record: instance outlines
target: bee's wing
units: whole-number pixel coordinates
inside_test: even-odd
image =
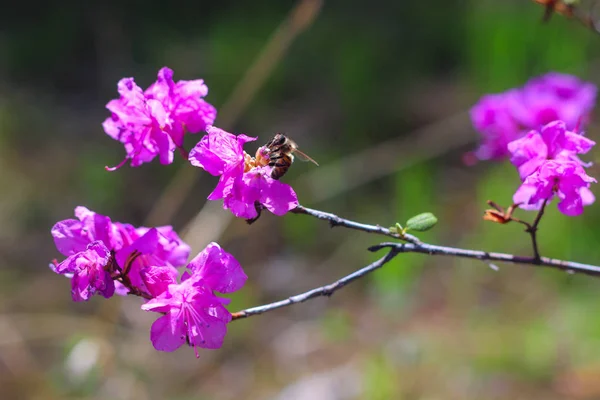
[[[293,153],[296,157],[302,161],[307,162],[311,162],[318,166],[320,165],[313,159],[301,151],[296,148],[295,148]]]

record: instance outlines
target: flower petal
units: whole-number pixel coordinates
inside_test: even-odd
[[[84,250],[89,242],[88,236],[82,232],[82,226],[81,222],[73,219],[68,219],[56,223],[51,230],[51,233],[54,239],[55,244],[57,248],[63,255],[68,256]]]
[[[218,318],[210,317],[206,317],[207,323],[203,325],[196,325],[189,334],[188,332],[190,345],[208,349],[218,349],[222,347],[227,331],[227,324]]]
[[[170,284],[176,284],[178,273],[177,269],[171,266],[151,266],[141,270],[141,276],[148,291],[154,298],[165,292]]]
[[[290,185],[281,182],[268,177],[264,177],[265,183],[262,188],[260,202],[271,212],[276,215],[281,216],[285,214],[289,211],[297,207],[299,203],[296,194]]]
[[[187,268],[191,270],[193,275],[198,277],[213,290],[223,293],[229,293],[240,289],[248,278],[242,269],[240,264],[232,255],[225,251],[216,243],[212,242],[188,264]]]
[[[245,135],[234,135],[214,126],[210,126],[206,129],[207,133],[195,147],[190,151],[189,158],[191,164],[204,169],[208,172],[215,176],[223,174],[228,169],[232,168],[244,162],[244,156],[243,145],[247,142],[256,140],[258,138],[252,138]]]
[[[161,351],[167,351],[169,352],[174,351],[186,342],[185,327],[183,321],[173,317],[170,313],[165,315],[160,317],[152,324],[150,338],[155,349]]]
[[[235,178],[228,193],[226,195],[223,203],[225,208],[228,209],[237,217],[249,219],[254,218],[258,215],[256,208],[256,204],[260,199],[261,195],[262,177],[260,173],[252,172],[245,173],[240,177]]]

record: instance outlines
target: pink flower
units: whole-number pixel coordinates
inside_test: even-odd
[[[570,130],[583,127],[589,120],[589,115],[595,104],[596,88],[593,84],[581,81],[574,76],[556,73],[549,73],[543,76],[534,78],[527,82],[523,88],[513,89],[502,93],[484,96],[471,110],[471,118],[474,126],[483,136],[482,143],[475,153],[480,160],[505,158],[509,154],[507,147],[508,143],[520,138],[530,130],[538,130],[544,125],[556,120],[561,120],[566,124],[566,128]]]
[[[162,236],[156,227],[148,230],[145,234],[136,239],[129,245],[124,247],[115,253],[116,264],[121,268],[121,272],[125,274],[131,286],[140,291],[147,292],[141,273],[146,267],[154,265],[162,265],[171,266],[168,261],[162,258],[163,253],[161,252],[160,243]],[[118,294],[122,294],[120,290]]]
[[[237,217],[248,219],[252,219],[257,217],[259,212],[256,205],[259,204],[274,214],[280,216],[284,215],[289,211],[297,207],[298,203],[297,197],[291,186],[274,179],[270,175],[271,167],[255,168],[234,179],[228,193],[224,198],[224,207],[230,210]]]
[[[171,226],[161,226],[155,228],[159,234],[158,239],[157,248],[155,252],[155,256],[164,263],[165,261],[168,265],[177,266],[182,266],[186,264],[191,251],[190,246],[181,239]],[[143,227],[138,227],[135,232],[141,237],[146,234],[151,228]]]
[[[231,315],[224,306],[228,303],[227,299],[216,297],[214,291],[229,293],[241,289],[247,278],[240,265],[234,257],[220,248],[218,244],[212,243],[188,264],[189,271],[183,275],[181,283],[176,283],[176,272],[167,267],[150,267],[143,271],[143,275],[146,285],[151,293],[161,293],[140,307],[144,310],[163,313],[153,324],[151,330],[151,340],[155,348],[160,351],[174,351],[186,342],[193,347],[198,358],[197,347],[215,349],[222,346],[227,331],[226,324],[231,321]]]
[[[538,210],[544,201],[551,201],[556,195],[559,199],[558,210],[564,214],[570,216],[580,215],[583,211],[583,206],[592,204],[595,199],[589,188],[590,183],[597,181],[586,174],[584,169],[578,162],[562,160],[550,160],[544,162],[536,172],[526,177],[523,183],[517,190],[513,197],[514,203],[519,204],[521,208],[532,210]]]
[[[111,221],[109,217],[101,215],[80,206],[75,209],[75,215],[79,218],[60,221],[54,225],[51,232],[58,250],[67,257],[73,257],[70,262],[77,259],[89,259],[89,247],[91,243],[101,243],[110,254],[111,262],[105,264],[107,273],[115,279],[124,273],[130,284],[141,291],[145,291],[144,283],[140,275],[142,269],[152,265],[179,266],[186,263],[190,250],[189,246],[181,240],[171,226],[164,226],[156,228],[136,228],[130,225]],[[63,263],[55,264],[51,267],[55,272],[74,279],[72,268],[66,268],[66,259]],[[130,291],[119,281],[115,282],[117,294],[124,295]],[[122,270],[127,267],[127,271]]]
[[[518,168],[521,178],[524,179],[533,173],[548,159],[580,161],[576,154],[583,154],[588,152],[596,143],[582,135],[567,130],[564,122],[560,121],[554,121],[544,126],[539,133],[536,131],[531,131],[524,137],[508,143],[508,149],[512,155],[511,162]]]
[[[271,167],[262,165],[243,151],[243,144],[257,139],[243,135],[234,135],[215,127],[209,127],[206,134],[190,153],[189,158],[191,164],[204,169],[211,174],[220,177],[218,185],[208,197],[209,200],[223,199],[224,208],[230,210],[237,217],[252,219],[256,218],[262,207],[277,215],[283,215],[298,205],[297,197],[291,186],[271,178]]]
[[[178,147],[183,146],[183,132],[186,128],[189,133],[197,133],[204,130],[213,123],[216,117],[216,109],[211,105],[202,99],[208,95],[208,88],[202,79],[189,81],[181,80],[177,82],[172,81],[174,73],[171,69],[164,67],[159,71],[157,81],[148,88],[145,92],[146,98],[159,100],[170,113],[172,118],[175,123],[173,139]]]
[[[72,295],[73,301],[87,301],[93,295],[98,293],[107,298],[111,297],[115,291],[115,286],[108,267],[111,259],[110,251],[106,247],[103,241],[94,241],[87,245],[85,250],[75,253],[56,266],[55,271],[57,273],[71,276],[72,290]]]
[[[190,163],[194,166],[202,168],[214,176],[221,176],[218,185],[208,197],[209,200],[216,200],[225,197],[225,192],[230,190],[232,184],[235,179],[243,174],[245,166],[245,153],[243,149],[243,144],[258,139],[242,135],[234,135],[214,126],[207,127],[207,135],[203,136],[199,143],[190,151],[189,158]]]
[[[213,123],[216,116],[216,109],[202,99],[209,91],[202,80],[173,82],[173,70],[165,67],[159,71],[157,81],[144,92],[137,86],[132,78],[124,78],[118,83],[119,99],[111,100],[106,106],[113,114],[103,122],[104,131],[110,136],[124,144],[127,156],[118,166],[107,170],[115,170],[129,161],[133,167],[154,159],[157,155],[163,165],[173,163],[173,153],[176,148],[183,152],[183,140],[185,132],[196,133],[203,130],[209,125]]]
[[[514,91],[505,93],[485,95],[470,111],[471,119],[474,126],[482,135],[482,142],[479,148],[475,151],[475,155],[479,160],[497,159],[501,159],[508,155],[507,144],[521,135],[521,129],[518,123],[514,119],[509,110],[509,97],[512,96]]]
[[[176,268],[169,266],[151,266],[142,270],[141,275],[145,285],[152,297],[157,297],[168,290],[169,285],[177,282],[178,272]]]
[[[119,250],[123,245],[123,241],[116,227],[111,221],[109,217],[98,214],[82,206],[75,207],[75,215],[79,220],[69,219],[57,222],[50,231],[52,235],[57,249],[66,257],[85,250],[90,243],[98,240],[103,242],[106,248],[113,250]]]
[[[541,76],[530,79],[511,101],[511,114],[521,126],[531,129],[538,129],[542,126],[556,120],[563,120],[569,130],[575,129],[580,125],[586,125],[589,119],[589,115],[595,104],[597,89],[594,84],[582,81],[573,75],[551,72]]]
[[[192,278],[201,278],[202,282],[207,285],[213,290],[223,293],[231,293],[240,289],[244,284],[247,278],[238,261],[229,253],[225,251],[216,243],[212,242],[187,265]],[[187,280],[190,277],[186,275],[183,278]]]

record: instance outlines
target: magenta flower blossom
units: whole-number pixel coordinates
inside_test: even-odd
[[[78,219],[69,219],[57,222],[53,227],[51,231],[57,249],[65,256],[70,256],[74,254],[85,250],[90,243],[96,241],[102,241],[106,248],[110,250],[119,250],[123,245],[123,240],[116,227],[111,221],[109,217],[98,214],[82,206],[75,207],[75,215]]]
[[[257,217],[261,206],[276,215],[283,215],[298,205],[297,197],[291,186],[271,178],[271,167],[261,164],[244,152],[243,144],[257,139],[242,135],[234,135],[215,127],[209,127],[206,134],[190,153],[189,160],[192,165],[202,168],[214,176],[220,176],[219,183],[208,197],[209,200],[223,199],[224,208],[230,210],[235,216],[251,220]]]
[[[187,265],[189,271],[184,274],[179,285],[176,280],[176,271],[168,267],[150,267],[144,270],[142,274],[147,288],[155,297],[142,306],[142,310],[164,313],[153,324],[151,330],[151,340],[155,348],[160,351],[174,351],[186,342],[193,347],[198,358],[197,347],[215,349],[222,346],[227,329],[226,324],[230,322],[232,317],[225,307],[229,300],[215,296],[214,292],[229,293],[241,289],[247,278],[240,265],[234,257],[220,248],[218,244],[211,243]]]
[[[583,168],[578,162],[561,160],[550,160],[544,162],[536,172],[526,177],[524,181],[513,196],[514,203],[525,209],[534,210],[539,209],[544,201],[550,202],[555,196],[559,198],[558,209],[564,214],[570,216],[580,215],[583,211],[583,206],[592,204],[595,198],[589,189],[590,184],[597,181],[593,178],[588,176]]]
[[[470,114],[472,122],[477,131],[481,133],[483,141],[478,149],[474,153],[477,158],[481,160],[496,159],[501,159],[508,155],[507,144],[521,136],[521,128],[510,113],[509,104],[509,97],[513,96],[514,91],[510,91],[505,93],[487,95],[481,98],[479,102],[470,110]]]
[[[98,240],[88,244],[85,250],[75,253],[56,266],[55,271],[60,274],[67,274],[71,276],[72,290],[72,297],[74,301],[87,301],[93,295],[98,293],[107,298],[111,297],[115,291],[115,285],[108,268],[111,258],[110,252],[102,241]]]
[[[182,266],[186,264],[191,251],[190,246],[181,239],[171,226],[161,226],[156,228],[158,235],[157,236],[158,241],[155,256],[163,263],[174,266]],[[140,227],[135,230],[139,238],[143,236],[152,228]]]
[[[511,113],[521,126],[531,129],[538,129],[543,125],[556,120],[563,120],[570,131],[588,124],[589,115],[595,104],[597,89],[594,84],[582,81],[573,75],[551,72],[542,76],[533,78],[527,82],[523,88],[517,92],[517,96],[511,98]]]
[[[121,163],[113,168],[106,168],[111,171],[117,169],[129,161],[133,167],[154,159],[157,155],[162,164],[172,164],[175,149],[185,152],[183,148],[184,132],[195,133],[202,131],[216,119],[216,109],[203,99],[209,91],[203,80],[173,82],[173,70],[165,67],[159,71],[157,80],[145,92],[135,84],[133,78],[125,78],[118,82],[119,99],[111,100],[106,106],[113,114],[103,122],[103,128],[108,135],[124,144],[127,155]]]
[[[189,158],[190,163],[194,166],[202,168],[214,176],[220,176],[218,185],[208,197],[209,200],[216,200],[224,198],[226,193],[230,191],[234,180],[243,174],[245,169],[245,153],[243,149],[243,144],[258,139],[242,135],[234,135],[214,126],[207,127],[207,135],[203,136],[199,143],[190,151]]]
[[[567,130],[564,122],[560,121],[554,121],[544,126],[539,133],[535,130],[531,131],[524,137],[508,143],[508,149],[512,155],[511,161],[518,169],[522,180],[536,171],[545,161],[550,159],[559,160],[569,160],[581,162],[576,155],[587,153],[596,143],[580,134],[578,134]]]
[[[258,215],[256,204],[259,204],[274,214],[280,216],[284,215],[289,211],[298,206],[298,202],[296,194],[290,186],[270,177],[271,167],[254,168],[240,176],[233,181],[228,194],[224,198],[224,207],[231,210],[235,216],[250,219],[256,218]]]
[[[146,290],[140,274],[142,269],[152,265],[178,266],[186,263],[190,250],[189,246],[180,239],[170,226],[154,228],[135,228],[129,224],[113,223],[109,217],[98,214],[83,207],[77,207],[74,212],[78,219],[66,219],[55,224],[51,232],[58,250],[69,258],[61,263],[54,263],[52,269],[56,272],[71,278],[74,290],[73,297],[74,301],[86,300],[90,298],[79,294],[84,292],[83,285],[86,281],[80,279],[73,267],[75,260],[89,260],[94,265],[101,265],[97,257],[93,258],[89,246],[93,243],[99,243],[110,253],[110,262],[103,264],[107,273],[103,275],[86,273],[94,278],[87,290],[90,295],[97,292],[106,296],[115,293],[122,295],[126,294],[133,288],[141,292]],[[104,286],[94,283],[100,281],[98,277],[112,276],[114,280],[122,274],[126,275],[127,283],[132,286],[128,288],[118,281]],[[78,293],[74,293],[77,284]],[[99,249],[97,244],[93,249]],[[73,280],[79,279],[78,283]]]
[[[520,138],[531,130],[538,130],[544,125],[556,120],[561,120],[566,124],[566,128],[571,131],[584,127],[589,121],[589,115],[594,106],[597,88],[593,84],[581,81],[574,76],[556,73],[549,73],[543,76],[531,79],[522,88],[512,89],[503,93],[484,96],[471,110],[471,118],[474,126],[483,136],[482,143],[475,153],[476,157],[482,160],[491,159],[501,159],[510,154],[507,148],[508,143]]]

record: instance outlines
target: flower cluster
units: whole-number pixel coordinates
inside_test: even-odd
[[[162,351],[172,351],[186,343],[196,348],[221,348],[232,315],[225,307],[229,302],[215,293],[230,293],[240,289],[248,279],[237,260],[215,243],[210,244],[188,263],[190,249],[170,226],[138,227],[118,222],[82,207],[76,207],[75,218],[59,221],[51,230],[57,249],[67,258],[50,264],[52,270],[71,279],[73,301],[88,301],[95,293],[108,298],[116,294],[138,296],[146,300],[140,309],[162,314],[151,326],[151,340],[155,348]],[[259,148],[253,157],[244,151],[244,144],[258,139],[241,134],[235,135],[213,126],[217,110],[203,99],[209,91],[202,80],[173,82],[173,71],[165,67],[158,72],[158,80],[144,91],[130,78],[123,78],[118,85],[120,97],[106,104],[112,115],[102,124],[106,133],[124,144],[127,156],[114,170],[129,162],[134,167],[158,157],[162,164],[172,164],[174,151],[178,149],[192,164],[220,178],[208,200],[223,200],[223,207],[237,217],[255,221],[264,209],[281,216],[298,206],[297,195],[290,186],[277,180],[291,163],[291,151],[299,151],[290,145],[285,150],[270,143]],[[485,139],[475,154],[480,160],[508,157],[518,170],[522,183],[513,197],[514,203],[507,211],[492,203],[494,210],[487,210],[486,219],[502,223],[514,220],[512,213],[517,206],[526,209],[539,209],[557,196],[559,211],[570,216],[582,214],[584,206],[595,202],[589,185],[597,181],[587,174],[579,155],[589,152],[596,143],[576,131],[588,122],[596,97],[596,86],[568,75],[552,73],[528,81],[525,87],[483,97],[471,110],[472,122]],[[207,132],[188,155],[183,146],[185,132],[196,133]]]
[[[499,159],[509,156],[512,163],[517,167],[522,183],[513,197],[514,204],[529,210],[538,210],[555,197],[559,198],[558,209],[566,215],[573,216],[581,214],[584,206],[593,203],[595,199],[589,188],[591,183],[597,182],[584,171],[588,165],[580,160],[578,155],[587,153],[596,143],[577,131],[588,123],[595,101],[597,89],[593,84],[581,81],[572,75],[549,73],[543,76],[531,79],[524,87],[484,96],[471,110],[473,125],[483,136],[483,140],[475,155],[480,159]]]
[[[173,70],[165,67],[158,72],[158,80],[144,91],[135,83],[133,78],[122,78],[118,84],[120,98],[112,100],[105,106],[113,114],[103,122],[103,128],[108,135],[124,144],[127,155],[119,165],[107,170],[115,170],[129,161],[133,167],[153,160],[157,155],[162,164],[172,164],[174,149],[179,149],[185,154],[183,147],[184,134],[201,132],[216,119],[216,109],[202,98],[208,94],[208,89],[202,80],[183,81],[173,82]]]
[[[511,155],[511,161],[518,169],[522,183],[512,198],[516,204],[520,204],[521,208],[538,210],[546,202],[551,201],[555,196],[559,198],[558,208],[564,215],[575,216],[580,215],[583,211],[583,206],[591,204],[596,200],[589,188],[590,183],[597,181],[586,174],[583,163],[576,155],[586,153],[594,146],[595,142],[567,129],[564,121],[554,121],[542,127],[540,131],[531,131],[524,137],[508,143],[508,148]]]
[[[130,78],[124,78],[118,84],[120,98],[110,101],[106,106],[113,114],[103,122],[103,127],[107,134],[125,145],[127,157],[118,165],[107,170],[116,170],[129,161],[134,167],[150,161],[158,156],[162,164],[172,164],[174,150],[178,148],[191,163],[220,178],[219,184],[209,196],[209,200],[223,199],[224,208],[230,210],[235,216],[252,220],[258,218],[262,209],[266,209],[277,215],[282,215],[298,205],[297,196],[291,187],[272,178],[265,147],[260,148],[255,159],[243,151],[243,144],[257,139],[242,135],[236,136],[213,126],[217,110],[203,99],[209,90],[202,80],[173,82],[173,70],[165,67],[159,71],[157,81],[144,91]],[[201,131],[207,133],[188,155],[183,146],[184,132],[196,133]]]
[[[592,83],[584,82],[573,76],[559,73],[549,73],[543,76],[534,78],[529,81],[521,88],[512,89],[502,93],[486,95],[472,108],[470,112],[473,125],[482,135],[482,142],[480,146],[475,152],[475,156],[481,160],[496,159],[502,159],[509,155],[508,143],[521,137],[531,130],[538,130],[544,125],[556,120],[562,120],[568,129],[573,130],[584,127],[589,122],[589,115],[594,106],[597,89]]]
[[[71,279],[73,301],[87,301],[96,293],[108,298],[115,293],[136,295],[148,300],[141,309],[165,314],[152,325],[151,338],[156,350],[173,351],[185,342],[194,347],[216,348],[221,346],[226,332],[226,324],[231,321],[231,315],[225,308],[227,300],[216,296],[215,292],[228,293],[241,289],[247,278],[240,265],[233,256],[223,250],[215,243],[210,244],[188,264],[181,278],[181,283],[177,283],[178,270],[174,267],[185,265],[191,248],[182,241],[170,226],[151,228],[133,226],[112,221],[109,217],[98,214],[83,207],[76,207],[75,212],[77,219],[69,219],[57,222],[51,230],[57,249],[68,258],[59,263],[55,261],[50,266],[56,273],[64,275]]]
[[[215,176],[220,176],[217,186],[208,197],[209,200],[223,199],[224,208],[230,210],[235,216],[251,220],[257,218],[263,207],[276,215],[283,215],[292,209],[298,206],[298,200],[295,192],[290,186],[272,178],[271,173],[272,167],[268,166],[268,157],[267,150],[263,147],[259,148],[255,157],[251,157],[243,149],[244,144],[257,139],[243,135],[234,135],[216,127],[211,126],[207,128],[207,133],[194,148],[190,151],[189,158],[190,163],[205,170]]]
[[[160,265],[179,266],[185,264],[190,252],[189,246],[182,241],[169,225],[150,229],[144,227],[138,228],[117,222],[113,223],[109,217],[101,215],[80,206],[75,209],[76,219],[69,219],[57,222],[51,230],[57,249],[68,258],[62,262],[53,264],[53,269],[60,274],[72,274],[72,296],[74,301],[87,301],[95,292],[110,298],[115,292],[115,279],[118,294],[125,294],[136,289],[145,290],[140,274],[141,270],[150,265]],[[124,283],[130,286],[125,288]]]
[[[170,226],[149,228],[120,223],[82,207],[76,207],[75,214],[77,218],[60,221],[51,230],[57,248],[66,258],[61,262],[55,261],[49,265],[53,271],[71,279],[73,301],[86,301],[96,294],[109,298],[115,294],[130,294],[146,299],[141,309],[164,314],[156,320],[151,329],[151,340],[157,350],[172,351],[186,343],[194,347],[221,348],[226,331],[226,325],[233,318],[225,307],[227,300],[216,296],[215,292],[230,293],[241,288],[247,279],[238,261],[215,243],[211,243],[187,265],[190,249]],[[279,216],[298,206],[297,196],[291,187],[272,177],[268,149],[263,145],[253,158],[243,150],[243,144],[257,139],[242,135],[234,135],[213,126],[217,110],[203,99],[209,91],[203,80],[173,82],[173,71],[165,66],[159,71],[157,80],[144,91],[130,78],[121,79],[118,84],[119,98],[110,101],[106,106],[112,115],[103,122],[104,132],[125,145],[126,157],[120,164],[107,170],[114,171],[129,162],[131,166],[138,166],[159,157],[161,164],[172,164],[175,150],[179,150],[190,163],[220,177],[218,185],[209,196],[210,200],[223,199],[223,206],[238,217],[255,220],[264,208]],[[207,132],[189,155],[184,148],[184,134]],[[185,265],[185,270],[180,277],[177,268]]]
[[[222,293],[230,293],[240,289],[244,284],[247,278],[240,265],[234,257],[220,248],[218,244],[212,242],[188,264],[179,284],[177,282],[177,272],[174,268],[166,266],[146,268],[143,272],[144,282],[154,297],[142,306],[143,310],[158,312],[164,314],[155,321],[151,329],[151,340],[157,350],[172,351],[187,342],[190,346],[213,349],[221,348],[226,331],[226,325],[233,318],[224,306],[228,304],[228,300],[214,295],[214,291]]]

